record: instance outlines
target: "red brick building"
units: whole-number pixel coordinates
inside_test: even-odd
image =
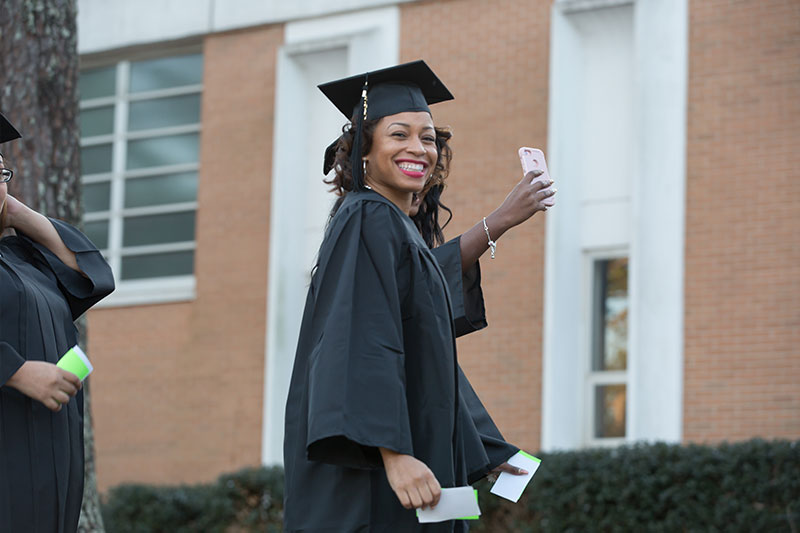
[[[82,65],[82,137],[87,230],[105,251],[115,269],[120,289],[104,307],[90,311],[90,354],[97,368],[92,380],[100,489],[129,481],[168,483],[208,480],[227,470],[279,460],[283,405],[308,275],[331,198],[321,181],[322,150],[344,123],[314,87],[318,82],[423,57],[457,97],[434,108],[435,122],[453,128],[454,161],[445,201],[456,213],[445,234],[454,238],[496,207],[521,176],[516,151],[522,145],[544,148],[559,191],[556,208],[507,233],[499,242],[497,260],[482,259],[489,328],[459,341],[459,359],[507,438],[530,451],[659,440],[683,442],[800,437],[800,121],[800,7],[793,1],[601,0],[352,0],[334,8],[323,2],[146,1],[133,10],[128,3],[81,0],[79,22]]]

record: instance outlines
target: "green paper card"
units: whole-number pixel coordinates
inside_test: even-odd
[[[477,519],[481,513],[478,503],[477,496],[477,491],[470,486],[461,486],[463,487],[446,488],[442,488],[441,496],[438,503],[434,509],[417,509],[417,518],[420,523],[428,523],[441,522],[449,520],[469,520]]]
[[[541,460],[529,454],[521,450],[507,461],[509,465],[524,469],[529,474],[523,475],[514,475],[503,471],[498,477],[490,492],[516,503],[517,503],[526,487],[541,464]]]
[[[459,518],[457,519],[462,520],[479,520],[480,516],[478,515],[474,515],[476,516],[467,516]],[[478,490],[474,488],[474,491],[476,503],[478,503]]]
[[[57,366],[78,376],[81,381],[84,381],[93,370],[93,367],[88,358],[78,345],[76,345],[65,353],[58,362]]]

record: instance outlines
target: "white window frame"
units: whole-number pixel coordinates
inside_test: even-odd
[[[85,213],[83,217],[84,222],[109,221],[108,247],[100,250],[108,260],[115,275],[117,287],[113,294],[99,303],[100,308],[193,300],[196,296],[196,274],[128,280],[121,280],[122,256],[143,254],[188,251],[196,251],[196,240],[141,246],[124,247],[122,220],[127,217],[194,211],[196,217],[199,203],[195,201],[130,208],[125,208],[123,191],[127,180],[179,172],[197,172],[199,180],[200,157],[198,144],[198,161],[194,163],[171,165],[126,171],[127,141],[132,140],[190,133],[202,134],[202,122],[191,124],[128,132],[129,103],[159,98],[195,94],[203,95],[203,83],[129,94],[131,63],[140,60],[155,59],[202,53],[200,46],[189,46],[158,53],[143,53],[123,60],[101,62],[86,68],[114,67],[116,71],[116,87],[114,96],[89,99],[80,101],[80,110],[109,106],[114,106],[114,128],[112,134],[81,138],[80,148],[112,143],[112,167],[109,173],[89,174],[82,176],[82,184],[110,183],[111,192],[109,210]]]
[[[593,330],[595,318],[595,265],[597,261],[621,259],[627,257],[629,262],[628,285],[628,303],[629,318],[632,314],[630,294],[630,256],[627,249],[619,248],[606,250],[595,250],[585,252],[584,285],[584,296],[586,303],[583,307],[584,315],[582,324],[584,385],[584,445],[591,447],[612,447],[621,445],[629,440],[630,406],[631,401],[629,372],[631,361],[635,355],[631,351],[630,334],[627,339],[628,349],[626,370],[604,371],[596,371],[592,369],[594,350]],[[617,437],[599,438],[595,437],[595,389],[596,385],[626,385],[626,424],[624,437]]]
[[[584,11],[588,11],[592,10],[633,4],[635,0],[555,0],[554,8],[558,9],[564,14]]]

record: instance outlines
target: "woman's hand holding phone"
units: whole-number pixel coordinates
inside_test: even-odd
[[[490,225],[499,236],[507,230],[527,220],[537,212],[548,209],[547,200],[551,200],[556,191],[552,186],[552,180],[543,180],[544,171],[538,169],[526,173],[518,184],[509,193],[499,208],[486,219],[498,217],[501,219]]]
[[[543,183],[543,190],[551,190],[553,182],[548,171],[545,157],[542,151],[538,149],[526,147],[521,147],[518,151],[524,176],[526,176],[530,173],[538,170],[542,172],[531,180],[531,184],[537,181]],[[553,194],[543,199],[542,203],[547,207],[551,207],[555,205],[555,200]]]

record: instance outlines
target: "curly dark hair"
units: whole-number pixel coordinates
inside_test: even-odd
[[[435,127],[435,139],[437,150],[437,160],[430,178],[422,192],[425,196],[419,212],[414,218],[415,223],[420,230],[429,246],[443,243],[442,228],[438,222],[438,206],[443,208],[451,214],[444,226],[452,217],[451,211],[438,200],[445,187],[445,181],[449,174],[452,150],[448,143],[453,134],[449,128]],[[345,195],[353,190],[352,169],[350,158],[354,136],[352,122],[343,126],[341,135],[336,146],[336,152],[333,164],[334,175],[329,179],[323,180],[338,197],[332,209],[331,217],[336,213]],[[379,119],[364,121],[362,127],[362,156],[369,153],[372,146],[374,132]],[[431,198],[427,197],[434,189],[438,189]],[[428,208],[423,209],[429,202]]]
[[[452,212],[446,205],[441,202],[441,195],[444,190],[444,184],[438,184],[432,186],[425,195],[421,203],[418,211],[416,215],[412,217],[412,220],[419,231],[423,239],[431,249],[444,243],[445,241],[443,231],[452,218]],[[444,223],[440,225],[439,220],[440,211],[446,211],[448,214],[448,218]]]

